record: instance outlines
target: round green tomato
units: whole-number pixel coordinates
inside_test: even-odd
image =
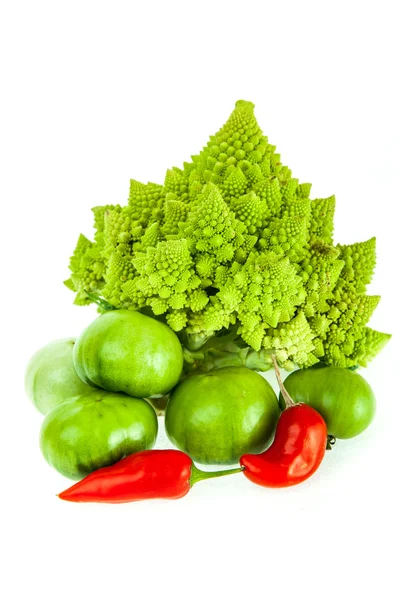
[[[99,468],[113,464],[127,455],[153,447],[157,438],[158,422],[154,410],[145,400],[131,397],[124,394],[111,393],[101,390],[93,390],[88,393],[77,397],[57,406],[45,417],[40,434],[40,444],[42,452],[47,462],[63,475],[72,479],[80,479]]]
[[[224,367],[204,374],[194,375],[186,379],[175,388],[170,395],[165,414],[165,426],[168,437],[175,446],[190,455],[193,460],[205,464],[232,464],[237,463],[241,455],[247,453],[259,453],[266,448],[274,431],[280,412],[276,396],[271,386],[261,375],[246,368],[236,367]]]
[[[336,367],[322,367],[298,370],[290,374],[284,381],[285,387],[295,402],[304,402],[310,405],[319,412],[326,422],[329,433],[338,438],[350,438],[359,434],[369,426],[373,419],[375,412],[375,396],[369,384],[357,373],[344,368]],[[284,401],[280,394],[280,404],[283,409]]]
[[[25,389],[28,396],[39,411],[43,414],[47,414],[52,408],[68,399],[91,390],[91,387],[84,383],[77,375],[73,363],[73,350],[75,342],[75,338],[68,338],[54,341],[37,351],[29,361],[25,374]]]
[[[174,387],[180,378],[183,365],[183,354],[181,345],[177,336],[167,325],[140,313],[127,310],[114,310],[100,316],[87,327],[77,340],[74,350],[74,364],[77,372],[83,381],[90,385],[143,398],[155,395],[164,395]]]

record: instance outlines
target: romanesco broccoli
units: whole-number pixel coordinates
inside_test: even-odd
[[[188,371],[228,365],[243,365],[259,370],[271,367],[271,353],[275,354],[281,366],[287,369],[310,366],[318,362],[346,367],[363,366],[381,350],[391,336],[365,327],[380,297],[366,295],[366,286],[370,282],[375,264],[375,239],[346,246],[333,244],[335,197],[310,200],[311,184],[301,183],[293,177],[257,124],[252,103],[240,100],[225,125],[209,141],[204,148],[180,169],[175,167],[167,171],[163,185],[131,181],[128,204],[93,208],[96,232],[93,243],[81,234],[70,262],[71,277],[65,283],[76,295],[76,304],[87,304],[92,301],[86,293],[99,294],[115,307],[144,311],[166,322],[181,338]]]

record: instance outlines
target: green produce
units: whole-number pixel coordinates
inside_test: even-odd
[[[165,426],[168,437],[175,446],[188,454],[195,461],[205,464],[236,464],[242,454],[249,453],[257,453],[265,450],[274,431],[280,413],[277,399],[271,386],[262,376],[246,368],[238,367],[226,367],[203,374],[194,375],[181,382],[170,394],[165,416]]]
[[[209,141],[203,149],[180,169],[175,167],[167,171],[163,185],[131,181],[128,205],[97,206],[93,209],[96,229],[93,243],[81,234],[70,263],[71,277],[64,283],[76,293],[75,304],[91,303],[88,293],[100,294],[116,308],[150,311],[179,334],[184,349],[186,370],[208,370],[216,366],[243,365],[259,370],[270,369],[272,351],[283,368],[308,367],[319,362],[344,367],[365,366],[383,347],[391,336],[370,329],[366,325],[380,298],[366,294],[366,286],[371,280],[375,264],[375,239],[348,245],[335,244],[333,240],[335,197],[310,199],[311,183],[299,183],[263,134],[254,116],[253,103],[240,100],[227,122]]]
[[[55,341],[38,350],[31,358],[26,369],[25,378],[25,389],[28,396],[36,407],[42,414],[46,414],[57,405],[72,397],[82,394],[90,390],[90,386],[86,385],[77,375],[73,363],[73,350],[75,342],[74,337]]]
[[[372,422],[375,412],[375,396],[370,386],[362,376],[357,373],[346,369],[334,367],[322,367],[295,371],[286,378],[284,384],[289,394],[295,402],[304,402],[310,405],[319,412],[326,422],[329,433],[338,438],[351,438],[363,432]],[[279,400],[282,409],[284,406],[284,401],[281,394]]]
[[[128,455],[142,450],[151,449],[155,444],[158,428],[157,418],[154,411],[146,401],[123,394],[112,393],[101,390],[93,390],[85,394],[56,406],[46,417],[41,428],[40,439],[41,450],[47,462],[63,475],[72,479],[79,479],[99,468],[111,465]]]
[[[85,383],[112,391],[124,393],[142,398],[157,395],[164,395],[176,385],[182,372],[183,358],[181,345],[176,335],[167,325],[140,313],[126,310],[118,310],[105,313],[92,322],[77,340],[74,350],[74,363],[77,373]]]

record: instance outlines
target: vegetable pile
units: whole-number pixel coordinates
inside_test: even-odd
[[[311,183],[298,183],[263,134],[254,116],[252,103],[240,100],[226,123],[197,155],[181,169],[175,167],[167,171],[163,185],[131,181],[128,205],[97,206],[93,209],[96,231],[93,243],[81,234],[70,262],[71,277],[64,283],[76,293],[75,304],[87,305],[99,294],[115,307],[144,312],[164,321],[178,334],[184,350],[185,370],[207,370],[221,366],[244,366],[257,370],[266,370],[272,366],[271,354],[275,355],[280,366],[288,370],[309,367],[319,362],[340,367],[365,366],[383,347],[391,336],[366,327],[380,297],[366,295],[366,286],[371,280],[375,264],[375,239],[349,245],[333,244],[335,197],[310,200]]]
[[[229,120],[192,162],[168,171],[163,185],[132,182],[128,206],[94,207],[96,232],[94,243],[81,235],[70,264],[72,274],[66,285],[76,292],[75,304],[97,303],[100,314],[78,337],[55,341],[35,353],[26,369],[25,388],[34,405],[45,416],[40,433],[40,447],[47,462],[63,475],[79,481],[58,496],[67,501],[119,503],[152,498],[181,498],[197,481],[241,472],[251,482],[268,488],[295,486],[315,473],[337,438],[352,438],[362,433],[374,419],[376,401],[372,389],[356,370],[379,352],[391,336],[366,327],[380,297],[365,294],[375,266],[375,239],[346,246],[333,244],[334,198],[309,200],[310,186],[293,178],[258,127],[251,102],[239,101]],[[159,415],[165,415],[165,430],[175,449],[155,449]],[[280,391],[279,401],[271,385],[257,372],[274,368]],[[200,471],[193,461],[203,464],[236,465],[232,470]],[[282,383],[280,367],[294,371]]]

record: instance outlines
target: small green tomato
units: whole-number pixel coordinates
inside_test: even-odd
[[[101,390],[92,391],[60,404],[47,414],[40,431],[40,447],[47,462],[63,475],[72,479],[81,479],[96,469],[113,464],[124,457],[135,452],[152,448],[157,440],[158,422],[154,410],[145,400],[131,397],[124,394],[111,393]]]
[[[323,367],[297,370],[290,374],[284,381],[285,387],[295,402],[304,402],[310,405],[319,412],[326,422],[329,433],[338,438],[350,438],[358,435],[366,429],[372,421],[375,413],[375,396],[370,386],[364,378],[359,374],[344,368],[336,367]],[[282,409],[284,402],[281,394],[279,399]]]
[[[29,361],[25,374],[25,389],[28,396],[36,407],[42,414],[46,414],[57,405],[72,397],[82,394],[93,389],[78,377],[73,364],[73,350],[75,342],[74,337],[55,341],[38,350]]]
[[[183,365],[183,354],[181,345],[177,336],[167,325],[138,312],[126,310],[114,310],[103,314],[93,321],[79,337],[74,348],[74,364],[78,374],[84,382],[90,385],[111,391],[122,392],[140,398],[166,394],[176,385],[180,377]]]
[[[259,374],[246,368],[236,367],[225,367],[202,374],[190,376],[181,383],[171,392],[165,413],[165,426],[168,437],[176,447],[190,455],[193,460],[205,464],[236,464],[242,454],[262,452],[267,446],[275,429],[280,412],[277,398],[270,384]]]

